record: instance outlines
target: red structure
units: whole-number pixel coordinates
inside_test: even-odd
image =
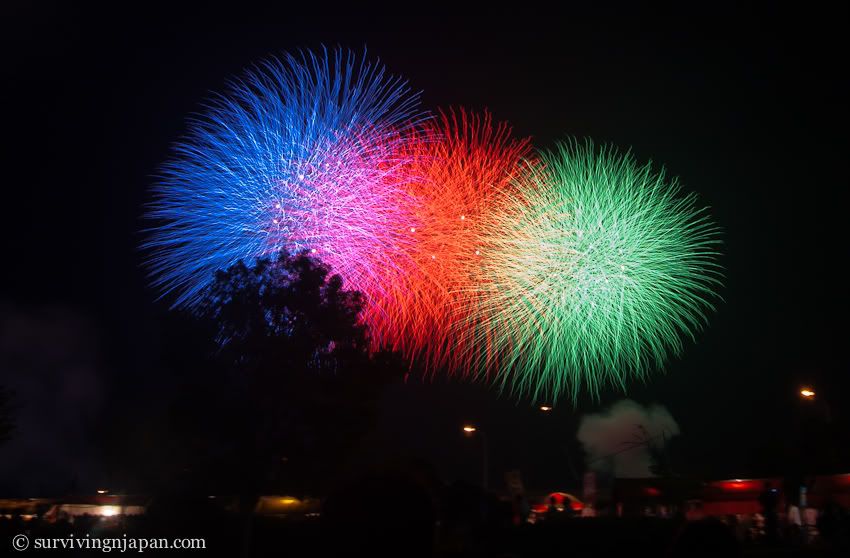
[[[780,476],[775,478],[749,479],[733,479],[708,482],[704,487],[702,511],[705,515],[716,516],[735,514],[752,514],[762,512],[762,507],[759,498],[769,484],[773,489],[779,491],[778,510],[785,509],[785,496],[782,492],[783,480]]]
[[[785,492],[791,489],[783,477],[764,477],[766,478],[730,479],[703,482],[680,479],[647,478],[635,479],[615,479],[613,486],[612,505],[619,505],[619,513],[626,515],[644,515],[649,510],[654,510],[667,505],[677,505],[687,502],[687,508],[693,517],[722,516],[739,514],[750,515],[763,512],[760,498],[768,487],[777,491],[777,510],[782,514],[791,503],[798,503],[798,487],[794,488],[794,493]],[[806,477],[803,482],[807,489],[805,507],[822,509],[831,501],[846,509],[850,508],[850,473],[845,474],[823,475]]]
[[[779,490],[778,510],[785,510],[790,502],[797,500],[797,496],[784,493],[784,479],[780,477],[753,479],[730,479],[705,483],[702,498],[702,510],[705,515],[750,514],[762,512],[762,507],[759,498],[764,491],[768,483],[775,489]],[[806,507],[822,509],[830,500],[845,508],[850,507],[850,473],[844,474],[811,476],[804,479],[807,488]]]
[[[823,476],[816,476],[808,478],[806,483],[809,489],[807,494],[808,506],[818,508],[822,508],[831,500],[837,503],[845,509],[850,508],[850,473],[833,475]]]

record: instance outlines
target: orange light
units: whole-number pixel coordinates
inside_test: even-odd
[[[540,405],[540,410],[544,412],[548,412],[552,410],[553,408],[553,407],[545,405],[541,406]]]
[[[472,433],[476,432],[477,428],[473,426],[469,425],[465,425],[464,427],[463,425],[463,431],[467,433]]]
[[[804,388],[800,390],[800,395],[806,399],[810,399],[814,398],[815,394],[815,393],[812,389],[808,388]]]

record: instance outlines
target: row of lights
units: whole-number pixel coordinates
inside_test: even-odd
[[[467,434],[472,434],[478,431],[477,427],[471,424],[465,424],[462,428],[463,432]],[[539,408],[540,411],[548,413],[553,410],[553,407],[549,405],[541,405]]]
[[[799,392],[800,396],[808,400],[813,400],[816,394],[814,390],[810,387],[803,387]],[[465,433],[469,434],[473,434],[478,430],[476,426],[469,424],[465,424],[462,429]],[[538,409],[542,412],[547,413],[552,411],[553,407],[549,405],[541,405]]]

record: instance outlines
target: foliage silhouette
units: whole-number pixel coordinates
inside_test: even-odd
[[[408,370],[398,354],[387,352],[370,353],[368,329],[359,321],[364,302],[359,292],[345,290],[341,278],[308,254],[290,255],[284,252],[273,258],[262,258],[250,267],[241,262],[224,271],[218,272],[196,314],[196,323],[217,343],[207,367],[185,383],[173,408],[173,421],[184,444],[180,444],[194,482],[209,485],[200,489],[252,495],[263,493],[323,495],[338,476],[374,420],[382,388]]]

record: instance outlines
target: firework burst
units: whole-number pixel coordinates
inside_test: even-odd
[[[505,387],[537,397],[555,398],[567,392],[574,398],[583,386],[596,394],[601,385],[623,385],[628,377],[641,376],[664,363],[669,353],[679,354],[683,337],[692,337],[704,324],[722,276],[717,259],[718,231],[693,194],[682,195],[676,181],[612,149],[596,149],[590,144],[564,143],[527,165],[528,172],[521,174],[514,200],[500,204],[502,211],[489,213],[482,227],[489,248],[482,252],[480,294],[466,313],[466,321],[455,327],[464,349],[455,365],[477,371]]]
[[[465,322],[461,314],[471,305],[466,299],[480,292],[474,286],[479,280],[481,252],[485,249],[481,225],[488,214],[503,212],[502,204],[513,199],[510,195],[523,159],[531,154],[530,140],[513,138],[508,123],[494,123],[489,113],[473,114],[460,109],[445,112],[421,126],[417,141],[407,142],[404,159],[408,160],[408,193],[415,202],[412,206],[417,225],[408,229],[413,242],[406,245],[408,266],[402,282],[392,284],[377,303],[369,311],[373,329],[394,348],[401,349],[411,357],[419,357],[431,370],[448,364],[458,350],[457,337],[450,329],[451,324]]]
[[[155,224],[146,243],[153,283],[178,306],[195,307],[218,271],[284,250],[293,253],[309,250],[365,297],[364,321],[371,327],[373,347],[397,348],[429,369],[480,378],[536,398],[576,397],[583,387],[596,394],[602,385],[619,385],[659,367],[704,325],[722,278],[718,260],[719,232],[693,194],[684,195],[675,180],[614,150],[594,148],[591,144],[565,143],[537,156],[526,139],[514,139],[507,124],[458,109],[427,120],[417,110],[418,98],[401,79],[386,75],[383,67],[345,50],[276,58],[253,69],[221,96],[214,97],[176,146],[172,159],[164,166],[148,216]]]
[[[309,250],[346,278],[346,284],[372,298],[402,272],[412,218],[407,190],[406,161],[400,153],[417,115],[418,95],[412,94],[404,80],[386,75],[383,66],[346,51],[307,53],[266,62],[232,85],[228,94],[213,98],[204,114],[192,122],[187,136],[176,145],[174,157],[165,166],[148,216],[158,222],[145,246],[151,250],[150,266],[156,287],[173,296],[174,306],[191,306],[198,302],[215,271],[284,249],[293,252]]]

